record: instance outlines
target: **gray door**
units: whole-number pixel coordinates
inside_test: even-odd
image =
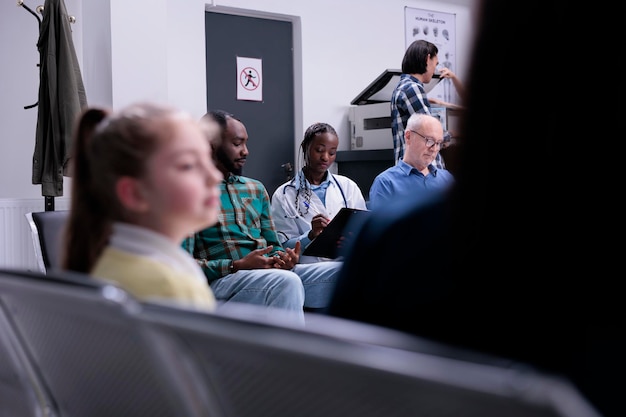
[[[243,171],[244,175],[260,180],[266,187],[271,197],[275,189],[294,174],[288,169],[294,165],[294,77],[293,26],[291,21],[245,16],[221,12],[207,11],[205,15],[207,78],[207,109],[220,109],[233,113],[245,124],[249,136],[248,147],[250,154]],[[237,100],[237,57],[262,59],[262,101],[245,101]]]

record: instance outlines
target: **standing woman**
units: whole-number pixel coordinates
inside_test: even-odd
[[[343,207],[366,210],[366,203],[361,190],[353,180],[345,176],[331,173],[329,169],[335,161],[339,138],[334,128],[326,123],[315,123],[308,127],[300,146],[301,164],[302,168],[293,179],[281,185],[272,195],[271,212],[280,240],[284,247],[294,248],[297,241],[301,242],[302,251],[321,233],[331,220]],[[329,259],[320,257],[300,256],[300,263],[311,263]]]
[[[402,73],[399,81],[392,94],[390,102],[391,125],[393,140],[395,164],[401,161],[404,155],[405,147],[405,131],[409,117],[415,113],[431,114],[431,102],[442,105],[441,101],[434,99],[429,100],[424,86],[431,81],[439,65],[438,52],[438,46],[428,41],[420,39],[412,42],[406,50],[402,62]],[[464,92],[462,84],[451,70],[445,68],[441,70],[440,77],[451,79],[460,96]],[[445,164],[439,152],[434,162],[436,169],[445,168]],[[444,137],[447,141],[451,139],[451,134],[444,131]]]

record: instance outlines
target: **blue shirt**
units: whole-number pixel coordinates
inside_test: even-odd
[[[404,197],[410,195],[414,198],[420,194],[429,195],[428,191],[437,190],[444,190],[450,187],[455,181],[453,176],[450,172],[443,168],[436,168],[433,164],[429,165],[429,174],[425,175],[415,168],[403,161],[399,161],[396,165],[386,169],[375,178],[370,189],[369,200],[370,208],[374,209],[398,202]]]

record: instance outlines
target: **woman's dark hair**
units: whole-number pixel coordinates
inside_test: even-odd
[[[308,150],[313,140],[317,135],[325,133],[329,133],[333,135],[338,137],[336,130],[330,125],[326,123],[318,122],[309,126],[306,130],[302,141],[300,146],[303,157],[303,160],[306,165],[308,154]]]
[[[438,49],[436,45],[426,40],[416,40],[411,43],[405,52],[402,62],[402,73],[409,74],[422,74],[426,72],[426,65],[428,54],[432,57],[437,56],[438,52]]]

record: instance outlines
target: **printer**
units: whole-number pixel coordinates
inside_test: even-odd
[[[390,102],[392,94],[400,79],[401,71],[397,69],[386,69],[353,100],[349,109],[348,119],[351,139],[350,144],[350,150],[364,150],[393,149],[393,140],[391,130]],[[446,107],[431,107],[431,113],[442,121],[444,129],[446,129]],[[439,74],[435,74],[432,80],[424,86],[427,93],[440,81]]]

